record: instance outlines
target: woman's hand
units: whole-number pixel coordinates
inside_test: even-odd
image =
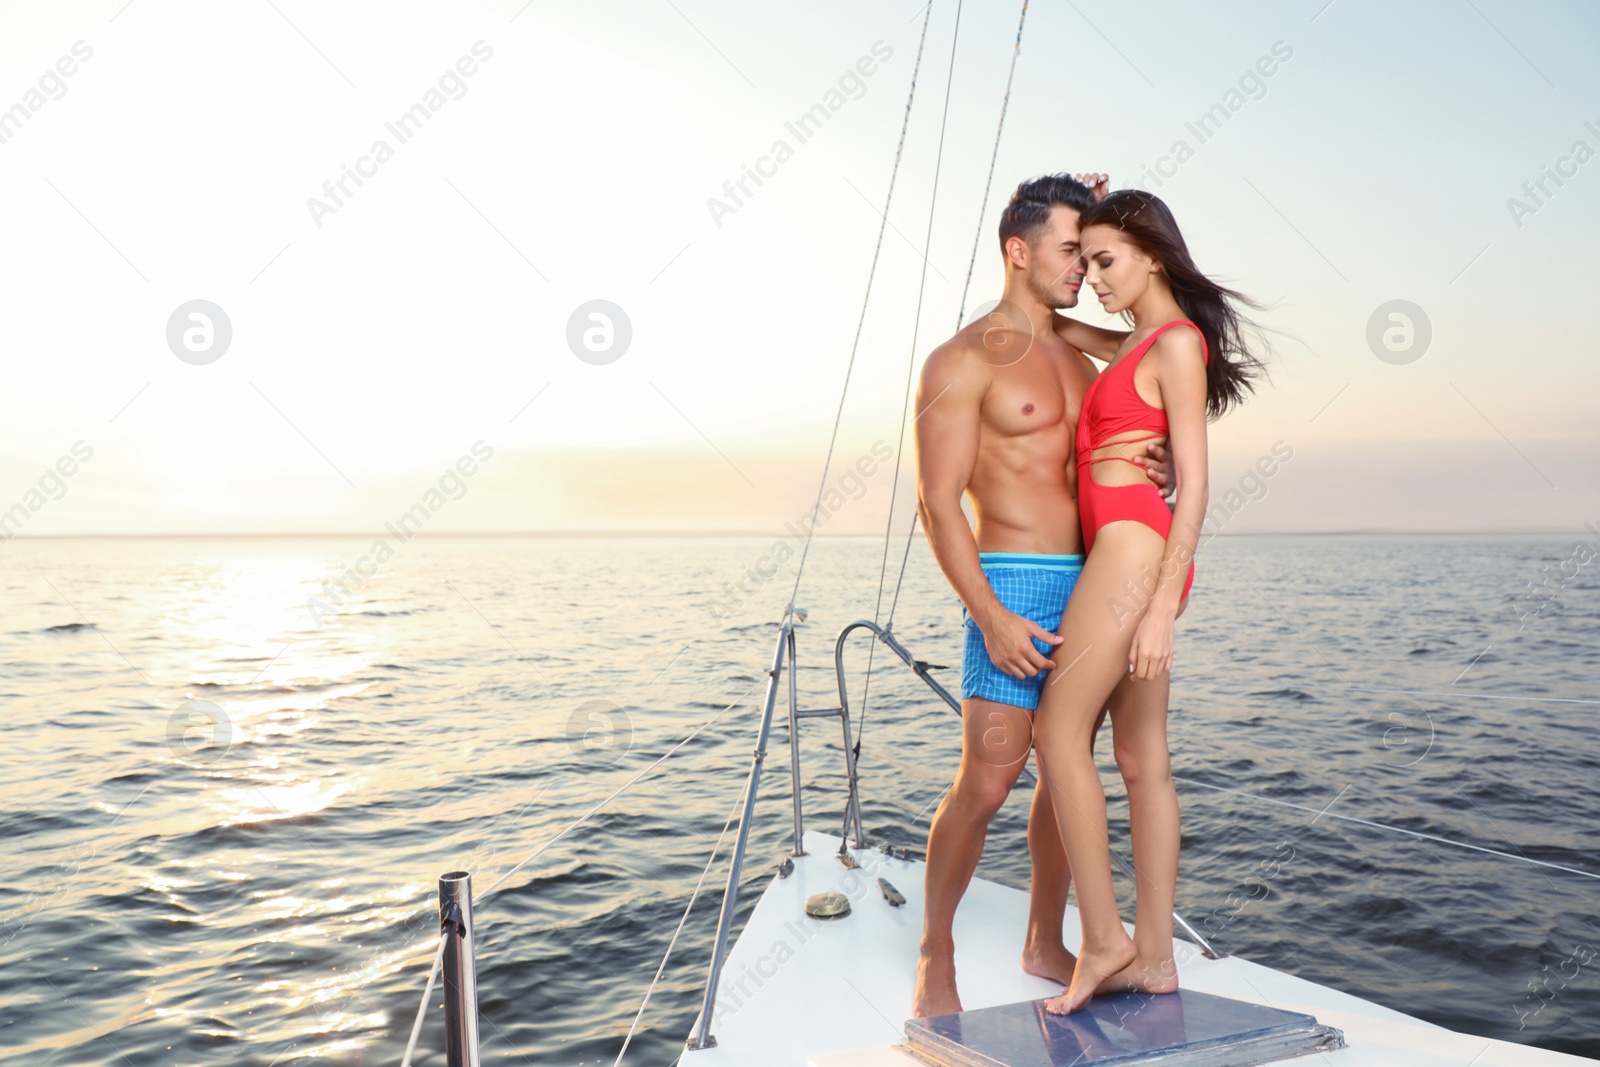
[[[1131,676],[1136,679],[1153,681],[1170,671],[1174,644],[1174,617],[1153,604],[1138,625],[1129,655]]]
[[[1103,200],[1109,191],[1109,175],[1100,172],[1073,174],[1074,179],[1089,188],[1097,200]]]

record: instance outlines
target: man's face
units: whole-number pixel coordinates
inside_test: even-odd
[[[1051,210],[1047,223],[1038,233],[1029,248],[1028,287],[1042,303],[1051,308],[1070,308],[1076,306],[1086,269],[1080,244],[1079,212],[1064,205],[1055,205]]]

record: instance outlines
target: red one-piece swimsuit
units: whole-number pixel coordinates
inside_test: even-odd
[[[1079,511],[1086,553],[1092,550],[1097,531],[1112,521],[1133,520],[1149,527],[1166,539],[1171,529],[1172,514],[1157,488],[1150,483],[1119,486],[1100,485],[1092,477],[1092,464],[1117,460],[1140,466],[1121,456],[1094,457],[1094,452],[1111,444],[1136,443],[1168,437],[1169,428],[1166,410],[1149,405],[1138,393],[1133,376],[1140,360],[1159,336],[1175,326],[1199,327],[1190,320],[1173,320],[1157,328],[1123,359],[1096,377],[1086,392],[1076,432],[1076,453]],[[1194,564],[1190,562],[1182,596],[1186,598],[1194,581]],[[1113,440],[1130,431],[1145,431],[1144,437]],[[1209,351],[1202,331],[1201,336],[1203,359],[1209,363]]]

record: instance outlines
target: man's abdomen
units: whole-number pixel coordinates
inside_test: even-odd
[[[970,490],[976,516],[975,535],[979,552],[1017,552],[1051,554],[1073,554],[1082,552],[1082,540],[1077,503],[1065,486],[1065,478],[1060,487],[1008,487],[1001,493],[990,487],[982,492]]]

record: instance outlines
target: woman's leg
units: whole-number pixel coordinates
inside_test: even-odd
[[[1133,991],[1157,993],[1173,992],[1179,984],[1171,937],[1180,842],[1179,806],[1171,771],[1166,727],[1170,679],[1166,676],[1153,680],[1122,679],[1110,700],[1115,757],[1127,789],[1136,884],[1135,959],[1120,972],[1101,983],[1096,992]]]
[[[1166,543],[1157,532],[1141,524],[1125,521],[1108,524],[1098,534],[1063,617],[1062,642],[1051,654],[1058,667],[1051,671],[1035,716],[1035,747],[1044,781],[1050,789],[1077,893],[1083,935],[1078,964],[1069,988],[1046,1007],[1056,1013],[1072,1012],[1083,1006],[1101,983],[1124,970],[1136,957],[1135,944],[1123,928],[1112,883],[1104,792],[1088,741],[1098,712],[1128,673],[1128,654],[1146,596],[1127,593],[1159,563]]]

